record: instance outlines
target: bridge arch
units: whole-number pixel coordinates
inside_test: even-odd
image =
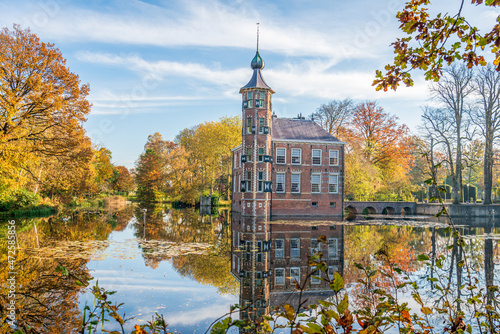
[[[362,212],[363,215],[373,215],[377,213],[375,208],[372,206],[368,206],[364,208]]]
[[[405,216],[410,215],[414,214],[413,213],[411,208],[407,206],[406,206],[402,209],[401,214]]]
[[[344,215],[347,220],[352,220],[356,218],[358,214],[358,212],[354,206],[347,206],[344,210]]]
[[[382,210],[382,214],[385,215],[396,215],[396,211],[394,207],[388,206],[386,207]]]

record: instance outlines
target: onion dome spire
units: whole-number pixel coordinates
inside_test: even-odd
[[[252,88],[260,88],[267,89],[274,93],[270,87],[266,84],[262,76],[261,70],[264,68],[264,62],[262,58],[259,53],[259,23],[257,23],[257,50],[255,55],[251,62],[251,67],[253,70],[253,74],[250,80],[245,86],[241,88],[240,92],[245,89]]]
[[[263,69],[265,65],[263,60],[259,53],[259,23],[257,23],[257,43],[256,54],[251,63],[251,68],[255,70],[256,69]]]

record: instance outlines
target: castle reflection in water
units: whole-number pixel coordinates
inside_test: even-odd
[[[286,303],[296,307],[299,294],[290,293],[296,291],[296,283],[302,283],[310,272],[309,256],[318,251],[322,252],[322,258],[328,266],[328,276],[333,278],[335,271],[343,276],[344,260],[344,227],[339,221],[323,221],[289,220],[269,221],[262,217],[252,217],[233,215],[232,220],[231,263],[231,272],[240,283],[240,319],[247,319],[254,323],[258,322],[261,317],[277,307]],[[314,303],[319,299],[324,299],[333,294],[326,281],[312,277],[307,283],[301,301],[307,300],[304,306]],[[326,242],[317,242],[320,236],[326,236]],[[313,276],[327,275],[319,272]]]

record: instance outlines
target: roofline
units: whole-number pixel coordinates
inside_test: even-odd
[[[230,150],[233,152],[238,149],[242,147],[242,144],[240,144],[240,145]]]
[[[336,144],[345,145],[346,143],[347,142],[334,141],[336,142],[330,141],[311,140],[306,140],[288,139],[276,139],[272,138],[271,140],[274,142],[293,142],[308,143],[312,143],[331,144]]]

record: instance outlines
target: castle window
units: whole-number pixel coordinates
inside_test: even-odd
[[[260,93],[260,99],[263,100],[265,99],[265,94],[262,90]]]
[[[252,108],[253,106],[253,100],[251,99],[250,98],[247,102],[247,106],[248,108]]]
[[[317,238],[311,238],[310,249],[310,254],[313,255],[316,253],[321,252],[321,244],[319,243]]]
[[[312,174],[311,177],[311,192],[314,193],[320,193],[321,191],[321,174]]]
[[[320,284],[321,282],[321,278],[320,280],[321,275],[321,271],[319,270],[315,270],[317,271],[314,271],[311,277],[311,284]]]
[[[276,163],[279,164],[285,164],[286,162],[286,148],[277,148],[276,151]]]
[[[290,282],[293,283],[299,283],[300,285],[300,268],[296,267],[298,268],[290,268]]]
[[[248,100],[252,100],[253,98],[253,94],[250,90],[248,93],[247,91],[247,98]]]
[[[247,162],[251,162],[252,160],[252,148],[246,148]]]
[[[263,118],[259,118],[259,134],[263,134],[264,132],[265,119]]]
[[[300,258],[300,239],[298,238],[292,238],[294,239],[290,239],[290,258]]]
[[[312,202],[312,207],[318,207],[318,202]]]
[[[294,193],[300,193],[300,177],[301,175],[297,173],[293,173],[295,174],[291,174],[291,192]]]
[[[299,148],[292,148],[291,151],[291,163],[294,164],[301,164],[301,149]]]
[[[321,149],[313,149],[312,152],[312,164],[315,165],[321,165]]]
[[[279,193],[284,193],[285,191],[285,174],[283,173],[277,173],[276,176],[276,192]]]
[[[264,148],[259,148],[258,151],[258,160],[259,162],[263,162],[264,158]]]
[[[252,117],[248,117],[247,120],[247,134],[251,134],[252,132]]]
[[[334,278],[334,274],[335,272],[339,272],[339,267],[337,266],[329,266],[328,269],[328,275],[330,279],[333,279]]]
[[[284,285],[285,283],[285,269],[283,268],[275,268],[275,285]]]
[[[264,172],[260,171],[258,173],[258,192],[263,192],[263,186],[264,176]]]
[[[337,150],[330,150],[329,153],[329,164],[333,166],[337,166],[338,164],[339,151]]]
[[[337,258],[338,256],[338,239],[334,238],[329,238],[328,241],[328,257],[331,258]]]
[[[329,177],[329,183],[328,185],[329,193],[338,193],[338,175],[336,174],[330,174]]]
[[[283,258],[284,256],[284,240],[282,239],[276,239],[275,242],[275,258]]]
[[[246,191],[248,192],[252,191],[252,171],[245,171],[246,183]]]

